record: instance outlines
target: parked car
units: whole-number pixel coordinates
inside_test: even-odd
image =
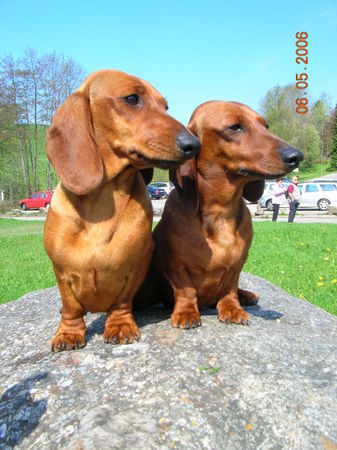
[[[174,188],[174,186],[172,182],[153,182],[149,185],[157,188],[162,188],[165,190],[166,194],[167,197]]]
[[[147,186],[147,190],[149,195],[151,199],[156,199],[167,198],[167,194],[164,187],[160,187],[154,186],[152,183]]]
[[[299,187],[301,191],[302,196],[301,201],[300,208],[317,208],[323,211],[327,210],[329,205],[337,206],[337,182],[323,182],[317,183],[317,181],[311,182],[299,183]]]
[[[337,182],[322,182],[312,181],[310,182],[303,182],[298,185],[302,195],[301,202],[299,208],[317,208],[323,211],[327,210],[329,205],[337,206]],[[263,196],[259,200],[260,207],[266,208],[271,211],[273,209],[272,200],[272,189],[273,183],[266,183]],[[284,182],[283,185],[288,186],[290,182]]]
[[[269,181],[265,183],[265,186],[264,191],[262,196],[258,201],[262,208],[266,208],[270,211],[274,210],[273,209],[272,201],[273,193],[273,187],[276,183],[276,181],[272,180],[274,181]],[[287,188],[291,182],[291,180],[287,179],[283,179],[283,187]],[[284,202],[284,206],[288,205],[287,201],[285,204]]]
[[[20,200],[20,205],[23,210],[34,209],[45,208],[49,209],[48,208],[50,204],[52,196],[52,192],[48,191],[40,191],[33,193],[30,197]]]

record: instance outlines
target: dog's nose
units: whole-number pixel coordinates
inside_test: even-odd
[[[279,149],[280,156],[281,158],[288,167],[292,170],[298,167],[299,163],[303,160],[303,153],[299,150],[295,148],[291,147],[287,147],[280,150]]]
[[[176,139],[176,143],[184,159],[189,159],[200,152],[201,146],[201,145],[198,139],[191,134],[187,132],[184,131],[179,134]]]

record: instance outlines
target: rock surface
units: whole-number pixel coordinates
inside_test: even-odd
[[[292,297],[263,279],[243,273],[240,286],[260,293],[259,305],[248,309],[251,318],[249,327],[223,324],[218,321],[215,309],[207,309],[202,312],[203,327],[193,330],[171,329],[168,312],[160,307],[137,313],[136,318],[142,334],[141,341],[132,345],[114,346],[103,343],[104,315],[87,315],[87,344],[84,349],[54,354],[50,352],[49,345],[58,325],[61,302],[57,288],[30,293],[17,301],[0,307],[1,338],[0,351],[0,448],[97,449],[179,449],[337,449],[337,318],[304,301]]]

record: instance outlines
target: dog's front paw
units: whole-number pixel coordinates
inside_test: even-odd
[[[198,310],[194,310],[192,311],[186,311],[174,312],[171,316],[171,322],[173,327],[178,328],[186,329],[195,328],[201,326],[201,321],[200,314]]]
[[[85,338],[84,334],[73,333],[69,332],[62,333],[56,334],[51,343],[51,350],[54,352],[58,352],[66,350],[70,350],[82,348],[85,346]]]
[[[105,327],[103,338],[105,343],[120,344],[127,344],[131,343],[140,339],[140,332],[136,324],[132,320],[127,322],[117,323],[116,322],[112,323],[107,323]]]
[[[249,317],[247,313],[241,308],[235,307],[231,307],[228,305],[219,305],[219,303],[217,307],[219,315],[219,320],[227,324],[232,323],[244,325],[248,325],[248,321]]]

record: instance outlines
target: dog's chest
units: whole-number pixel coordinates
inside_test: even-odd
[[[205,239],[208,251],[203,254],[208,256],[204,257],[197,270],[193,272],[193,280],[194,284],[197,288],[200,306],[205,306],[213,303],[227,291],[230,290],[235,280],[238,276],[247,257],[248,251],[251,244],[251,234],[250,230],[233,229],[224,225],[217,230],[216,234]]]

